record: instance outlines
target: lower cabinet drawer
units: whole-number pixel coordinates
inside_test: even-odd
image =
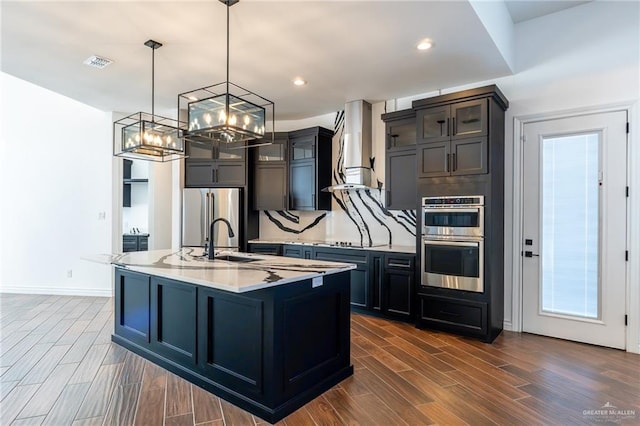
[[[123,252],[137,251],[138,249],[137,237],[135,236],[123,236]]]
[[[435,323],[452,328],[464,329],[466,332],[476,334],[486,334],[488,329],[487,312],[487,305],[486,303],[449,298],[432,296],[420,296],[420,313],[422,321]]]

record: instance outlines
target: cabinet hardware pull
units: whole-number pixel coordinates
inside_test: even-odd
[[[406,269],[411,267],[410,266],[409,264],[394,263],[390,263],[386,266],[390,267],[394,267]]]
[[[446,172],[450,172],[450,154],[446,154]]]
[[[449,117],[447,117],[447,126],[446,130],[447,132],[446,136],[450,136]]]
[[[453,117],[452,120],[452,134],[454,137],[457,133],[457,131],[455,123],[455,117]]]
[[[457,169],[457,162],[456,153],[452,153],[452,171],[454,171],[454,173]]]

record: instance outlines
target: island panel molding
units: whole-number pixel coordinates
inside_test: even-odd
[[[116,284],[114,342],[271,423],[275,423],[354,373],[350,361],[350,271],[355,265],[331,262],[239,253],[240,262],[203,258],[201,251],[181,250],[177,252],[160,250],[145,252],[146,258],[138,253],[113,256]],[[242,263],[245,258],[254,261]]]

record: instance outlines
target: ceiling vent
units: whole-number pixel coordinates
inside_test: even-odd
[[[84,60],[83,64],[100,69],[102,69],[111,64],[113,61],[107,58],[101,57],[94,55]]]

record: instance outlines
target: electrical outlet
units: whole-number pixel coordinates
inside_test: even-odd
[[[105,220],[106,218],[106,212],[102,211],[104,212],[99,212],[98,216],[98,220]]]
[[[68,278],[72,278],[72,275],[73,273],[71,269],[67,270],[67,276]]]

